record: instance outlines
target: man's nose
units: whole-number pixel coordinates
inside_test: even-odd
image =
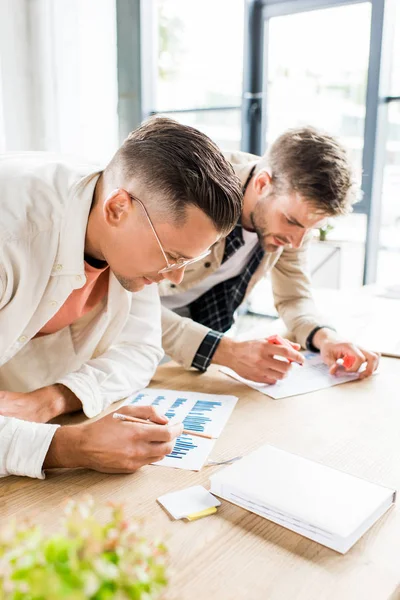
[[[293,235],[292,236],[291,244],[295,249],[300,248],[303,242],[303,240],[307,232],[307,230],[306,229],[302,229],[297,233]]]
[[[168,271],[163,274],[165,279],[167,279],[176,285],[179,285],[182,281],[184,276],[185,266],[180,268],[172,271]]]

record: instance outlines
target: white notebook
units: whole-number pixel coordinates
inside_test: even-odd
[[[347,552],[362,535],[384,514],[395,501],[396,491],[375,484],[271,446],[265,445],[234,464],[222,469],[212,476],[210,492],[306,537],[341,553]]]

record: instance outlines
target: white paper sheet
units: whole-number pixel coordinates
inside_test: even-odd
[[[175,444],[173,452],[154,465],[173,467],[190,470],[200,470],[204,464],[214,446],[216,438],[220,435],[236,404],[238,398],[234,396],[216,395],[183,391],[156,389],[146,389],[129,398],[126,404],[137,406],[143,406],[152,405],[161,413],[170,419],[170,423],[182,422],[185,429],[209,435],[214,439],[205,439],[197,436],[183,435],[178,438]]]
[[[258,383],[242,378],[230,368],[222,367],[221,371],[232,377],[270,397],[277,399],[303,394],[327,388],[358,379],[358,374],[342,372],[334,376],[329,374],[329,367],[324,364],[320,355],[310,352],[304,352],[305,362],[303,366],[293,363],[291,371],[285,379],[277,382],[272,385]]]
[[[212,507],[220,506],[221,502],[202,486],[197,485],[178,491],[169,493],[159,497],[157,500],[168,512],[174,519],[181,519],[189,515],[200,512]]]

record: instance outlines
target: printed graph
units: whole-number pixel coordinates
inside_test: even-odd
[[[152,405],[169,419],[171,423],[182,422],[184,429],[198,433],[203,433],[210,435],[213,439],[206,439],[186,434],[179,437],[176,441],[173,451],[161,461],[154,464],[192,470],[198,470],[202,467],[224,427],[237,402],[237,398],[233,396],[219,396],[208,394],[167,390],[146,389],[128,399],[127,404],[137,406]]]

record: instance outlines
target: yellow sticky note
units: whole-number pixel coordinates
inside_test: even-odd
[[[190,521],[193,521],[209,515],[213,514],[217,512],[217,508],[215,507],[211,507],[209,508],[204,510],[196,513],[192,513],[191,515],[187,515],[185,518]]]

